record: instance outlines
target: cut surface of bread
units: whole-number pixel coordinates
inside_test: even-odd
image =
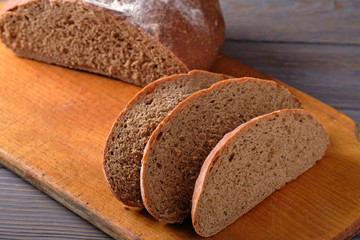
[[[127,82],[142,86],[162,77],[174,74],[185,73],[192,69],[207,69],[211,67],[224,40],[224,23],[220,7],[217,0],[178,0],[166,1],[121,0],[111,1],[91,0],[85,1],[65,0],[10,0],[5,6],[1,13],[0,20],[0,33],[2,41],[19,56],[45,62],[96,73],[120,79]]]
[[[201,165],[211,150],[226,133],[234,129],[239,125],[257,116],[281,109],[290,108],[299,108],[300,104],[286,88],[274,82],[251,78],[244,78],[240,79],[230,79],[214,84],[211,88],[200,91],[190,96],[176,107],[159,125],[152,134],[145,148],[141,172],[141,192],[144,205],[151,215],[160,220],[171,223],[176,222],[181,222],[189,215],[191,208],[191,201],[195,182],[200,171]]]
[[[203,165],[195,186],[192,203],[192,219],[195,230],[201,236],[208,237],[217,233],[232,223],[259,203],[276,190],[280,188],[306,171],[322,158],[329,144],[329,139],[323,126],[310,114],[303,110],[296,109],[292,110],[282,110],[258,117],[241,125],[233,131],[225,135],[208,156]]]
[[[113,194],[126,205],[137,207],[143,207],[140,191],[140,176],[141,160],[143,156],[143,151],[150,136],[160,122],[166,117],[168,113],[182,101],[193,93],[205,88],[209,88],[214,83],[230,78],[229,76],[202,71],[195,70],[185,74],[180,74],[158,80],[148,85],[133,98],[117,118],[109,134],[106,144],[104,154],[104,171],[109,186]]]

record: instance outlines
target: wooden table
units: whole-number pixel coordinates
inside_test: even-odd
[[[360,123],[360,2],[351,0],[335,1],[323,0],[310,2],[298,0],[294,1],[274,0],[270,1],[260,0],[221,0],[222,5],[227,24],[227,40],[223,48],[222,52],[242,62],[252,66],[332,106],[353,118],[356,122]],[[0,166],[0,239],[109,239],[106,235],[18,177]],[[360,239],[359,235],[354,239]]]

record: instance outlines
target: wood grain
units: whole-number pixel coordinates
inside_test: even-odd
[[[40,239],[38,238],[65,240],[68,239],[92,239],[105,240],[110,238],[91,225],[74,214],[55,201],[36,189],[32,186],[7,170],[0,165],[0,225],[0,239]],[[19,227],[24,225],[29,227],[21,230],[24,231],[19,234]],[[355,240],[360,240],[360,234],[352,239]],[[43,207],[45,204],[46,208]],[[69,225],[71,229],[69,230]]]
[[[233,57],[249,64],[332,105],[346,113],[359,122],[360,113],[357,102],[359,77],[352,71],[343,71],[349,64],[355,72],[359,58],[358,51],[352,45],[358,43],[359,24],[358,26],[359,9],[358,2],[346,0],[339,2],[344,6],[350,6],[351,9],[341,8],[334,8],[329,12],[320,11],[319,5],[330,4],[336,1],[321,1],[317,2],[305,1],[267,1],[221,0],[222,4],[227,4],[224,14],[228,24],[228,37],[242,41],[227,41],[224,51]],[[102,240],[101,233],[84,233],[82,229],[92,229],[80,219],[73,216],[68,218],[67,214],[71,215],[69,211],[65,210],[60,206],[32,188],[31,194],[36,195],[35,199],[27,200],[28,192],[23,190],[30,186],[4,169],[0,169],[0,239],[19,239],[30,238],[37,239],[41,238],[62,239],[91,238],[95,236]],[[322,87],[326,86],[326,82],[320,78],[331,78],[336,75],[337,82],[324,92]],[[317,44],[306,52],[306,48],[309,42],[327,42],[335,46],[328,45],[324,48]],[[288,8],[288,4],[308,6],[307,10],[297,14],[294,8]],[[19,226],[31,224],[26,234],[16,235]],[[46,198],[53,207],[44,202],[45,208],[43,209],[36,199],[38,195]],[[29,209],[33,210],[31,219],[26,219],[27,215]],[[284,42],[273,49],[273,42]],[[303,42],[306,44],[286,44],[286,42]],[[304,68],[293,69],[296,64],[300,64]],[[2,206],[12,203],[4,212]],[[67,231],[71,225],[79,226]],[[7,225],[2,229],[3,219]],[[299,46],[301,54],[296,54]],[[64,222],[54,220],[55,218],[64,220]],[[340,59],[336,60],[339,53],[341,55]],[[11,191],[3,189],[11,187]],[[45,224],[51,221],[51,226]],[[345,21],[346,25],[339,26]],[[1,61],[8,61],[2,57]],[[321,64],[315,66],[316,61]],[[37,216],[34,212],[41,212]],[[253,21],[255,16],[258,21]],[[294,29],[299,29],[296,33]],[[287,66],[291,66],[290,71]],[[351,88],[355,89],[351,93]],[[0,122],[1,127],[4,122]]]
[[[103,146],[108,132],[115,117],[139,88],[103,77],[18,58],[1,44],[0,67],[1,78],[0,99],[0,160],[2,164],[98,227],[113,237],[131,239],[200,239],[194,232],[188,219],[183,225],[166,225],[153,220],[144,210],[140,211],[125,209],[110,193],[106,185],[101,168]],[[323,160],[297,180],[274,194],[245,216],[213,239],[249,239],[297,237],[303,239],[317,237],[324,238],[350,236],[356,233],[360,217],[360,180],[357,176],[360,168],[360,143],[355,136],[355,123],[349,118],[328,106],[296,90],[291,90],[302,100],[305,108],[315,114],[320,121],[324,123],[330,135],[332,146]],[[221,55],[212,70],[238,76],[248,75],[266,78],[267,76],[236,61]]]
[[[358,34],[360,30],[360,2],[351,0],[319,0],[315,1],[301,0],[288,1],[284,0],[273,0],[269,1],[261,0],[220,0],[227,26],[226,34],[228,39],[258,41],[283,42],[321,43],[334,44],[360,44],[360,39]]]
[[[256,43],[232,41],[227,41],[222,49],[222,52],[234,58],[274,77],[338,109],[352,117],[356,122],[360,123],[360,56],[360,46],[339,46],[327,45],[305,44]]]
[[[71,211],[67,210],[50,198],[37,190],[13,174],[2,168],[0,172],[0,239],[16,239],[33,238],[37,239],[41,238],[46,239],[52,238],[63,239],[110,239],[110,238],[85,221],[74,215]]]
[[[227,39],[263,42],[290,42],[313,43],[323,43],[339,45],[344,44],[350,44],[360,45],[360,40],[358,34],[360,30],[360,2],[356,0],[319,0],[315,1],[301,0],[285,1],[287,0],[273,0],[269,1],[263,0],[219,0],[221,5],[227,26],[226,33]],[[0,0],[1,2],[6,0]]]
[[[360,122],[360,111],[357,102],[359,102],[359,79],[357,70],[359,65],[359,49],[353,46],[342,46],[298,44],[250,43],[234,41],[226,41],[222,51],[233,57],[275,77],[290,85],[295,86],[299,89],[334,106],[338,109],[352,117],[356,121]],[[52,222],[52,226],[53,230],[48,232],[41,232],[43,222],[51,221],[47,215],[38,215],[31,220],[32,225],[27,238],[37,239],[39,235],[59,239],[78,238],[76,237],[87,238],[82,234],[82,229],[90,229],[98,239],[102,239],[91,226],[87,224],[80,218],[63,218],[62,214],[69,214],[69,211],[65,209],[53,202],[55,210],[57,209],[56,217],[62,219],[64,222]],[[22,215],[28,215],[20,209],[12,209],[12,211],[0,211],[0,219],[8,219],[10,215],[16,214],[17,218],[13,221],[6,221],[6,229],[0,229],[0,236],[13,236],[18,230],[18,225],[29,224],[29,220],[22,218]],[[13,181],[16,182],[12,190],[17,192],[16,196],[12,195],[3,200],[0,197],[0,206],[7,204],[8,201],[16,201],[20,205],[32,208],[36,211],[40,210],[41,206],[34,205],[28,201],[23,201],[21,189],[28,184],[12,176]],[[67,236],[61,236],[56,232],[66,232],[69,225],[74,225],[79,226],[76,231],[72,232]],[[0,187],[0,196],[7,196],[8,192],[3,192]],[[2,183],[2,179],[0,170],[0,186]],[[332,84],[327,84],[328,78]],[[33,194],[44,195],[39,192]],[[18,238],[24,239],[25,235]],[[49,202],[53,201],[47,198]],[[327,88],[326,92],[323,88]],[[360,239],[359,235],[356,239]]]

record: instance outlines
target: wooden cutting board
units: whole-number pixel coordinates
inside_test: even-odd
[[[134,239],[202,239],[195,234],[189,218],[182,224],[165,224],[157,222],[144,210],[127,209],[112,196],[106,184],[102,170],[102,152],[106,137],[116,117],[130,99],[141,89],[119,81],[96,75],[18,58],[1,43],[0,52],[0,163],[93,224],[115,238]],[[308,171],[297,179],[272,195],[213,239],[317,239],[342,238],[352,236],[360,230],[360,151],[359,128],[350,118],[327,105],[295,89],[289,89],[302,101],[304,108],[314,114],[325,126],[330,137],[331,145],[324,158]],[[230,58],[220,55],[211,71],[232,75],[237,77],[248,76],[270,79],[270,77]]]

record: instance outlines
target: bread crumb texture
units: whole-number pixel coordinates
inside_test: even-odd
[[[142,86],[162,77],[180,73],[185,73],[192,69],[206,69],[211,67],[224,40],[224,25],[221,11],[216,0],[212,0],[207,3],[198,0],[191,4],[189,0],[185,0],[184,6],[178,4],[179,0],[169,4],[170,8],[162,0],[160,4],[146,4],[147,13],[140,16],[139,10],[140,1],[129,1],[125,0],[115,1],[122,7],[116,11],[80,1],[10,0],[7,11],[3,12],[0,21],[1,40],[19,56],[77,69],[93,72],[120,79],[127,82]],[[210,31],[198,31],[200,26],[189,23],[188,19],[197,18]],[[191,8],[193,16],[183,15],[185,6]],[[163,5],[162,11],[154,11],[159,9]],[[89,1],[94,3],[99,1]],[[215,22],[219,23],[216,27]]]
[[[156,218],[168,222],[181,222],[190,214],[192,196],[195,182],[205,159],[216,144],[227,132],[231,131],[239,125],[257,116],[269,113],[275,110],[289,108],[299,108],[300,104],[287,89],[274,82],[250,78],[226,80],[213,85],[210,89],[200,91],[189,97],[175,108],[163,121],[152,134],[144,152],[141,181],[143,202],[148,211]]]
[[[157,81],[147,86],[132,99],[124,110],[117,119],[111,130],[105,147],[104,158],[104,168],[106,177],[110,187],[115,196],[125,204],[132,206],[143,207],[140,191],[140,171],[144,148],[152,133],[158,125],[167,115],[172,110],[182,101],[193,93],[202,89],[210,87],[212,84],[231,77],[224,75],[211,73],[203,71],[195,70],[186,74],[182,74],[164,78]]]
[[[205,161],[201,174],[196,183],[192,209],[192,218],[194,227],[197,233],[202,236],[211,236],[222,230],[263,200],[272,193],[307,170],[322,158],[329,144],[329,139],[323,126],[311,115],[303,110],[281,110],[250,121],[237,128],[230,134],[226,135]]]

